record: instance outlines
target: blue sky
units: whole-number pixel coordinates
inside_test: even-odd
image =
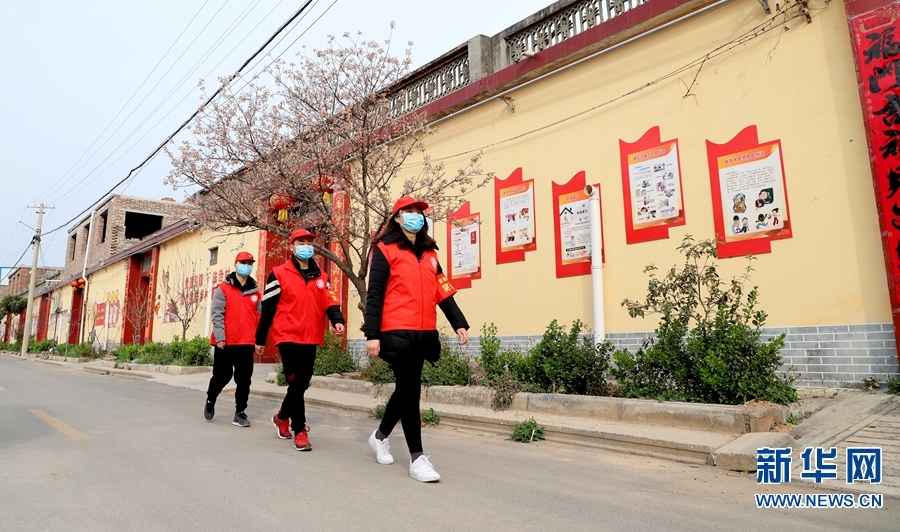
[[[4,202],[0,212],[0,266],[31,263],[31,251],[17,263],[34,233],[20,222],[35,227],[37,214],[26,205],[42,202],[57,207],[44,216],[44,231],[57,228],[96,200],[141,161],[197,108],[200,95],[197,84],[200,79],[214,80],[235,70],[304,2],[297,0],[192,0],[120,1],[102,0],[71,2],[58,1],[8,2],[0,19],[0,44],[5,64],[0,75],[0,154]],[[412,40],[414,67],[420,66],[478,34],[492,35],[552,3],[548,0],[461,0],[442,2],[400,0],[314,0],[304,18],[293,24],[281,42],[266,50],[289,57],[304,45],[310,48],[323,46],[328,34],[362,31],[366,38],[388,39],[392,20],[397,23],[392,40],[400,46]],[[185,194],[162,184],[170,163],[163,152],[150,163],[119,193],[160,199],[167,196],[182,200]],[[66,228],[44,238],[40,265],[59,266],[63,263]]]

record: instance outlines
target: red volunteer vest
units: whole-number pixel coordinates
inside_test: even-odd
[[[435,250],[426,251],[420,261],[412,251],[400,248],[396,243],[386,244],[381,242],[377,245],[389,263],[390,273],[384,298],[381,331],[404,330],[431,331],[437,329],[437,316],[436,305],[456,292],[443,273],[438,274],[438,259]]]
[[[279,283],[281,291],[271,329],[272,340],[277,345],[281,343],[288,343],[323,345],[327,326],[325,312],[328,307],[341,304],[330,288],[327,275],[323,271],[318,277],[307,282],[297,270],[290,260],[284,264],[276,267],[272,270]]]
[[[255,291],[246,294],[226,281],[217,286],[222,290],[226,301],[224,323],[226,340],[226,346],[247,345],[254,345],[257,325],[259,321],[259,315],[257,311],[258,305],[261,295],[258,287]],[[213,333],[211,336],[211,346],[217,343]]]

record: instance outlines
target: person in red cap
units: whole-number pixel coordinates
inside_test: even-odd
[[[213,370],[208,389],[204,415],[207,422],[214,418],[216,399],[233,375],[236,386],[235,397],[236,412],[232,424],[241,427],[249,427],[250,423],[245,412],[248,400],[254,361],[255,336],[262,300],[258,285],[251,275],[255,260],[249,252],[242,251],[235,257],[235,269],[216,287],[211,308],[212,332],[210,343],[215,346]]]
[[[285,377],[288,383],[287,392],[280,409],[272,419],[280,438],[289,439],[293,430],[295,448],[300,451],[308,451],[312,449],[308,436],[309,427],[306,423],[304,397],[312,376],[317,347],[324,344],[327,317],[334,329],[336,335],[343,335],[345,326],[339,300],[331,289],[327,274],[321,272],[315,260],[313,243],[316,236],[305,229],[297,229],[290,235],[291,257],[286,263],[274,268],[268,276],[262,299],[262,312],[255,339],[257,353],[262,354],[270,330],[280,355]]]
[[[388,362],[395,376],[396,387],[387,404],[379,428],[368,438],[379,464],[393,464],[388,437],[400,421],[410,454],[410,477],[423,482],[436,482],[441,478],[423,452],[419,405],[422,370],[425,361],[436,362],[440,355],[441,345],[436,323],[437,318],[436,307],[440,307],[458,336],[460,346],[468,342],[468,323],[453,297],[455,291],[442,271],[436,252],[438,246],[429,235],[423,212],[429,205],[410,197],[402,197],[394,205],[391,218],[376,238],[372,253],[363,329],[367,339],[366,350],[371,357],[379,357]]]

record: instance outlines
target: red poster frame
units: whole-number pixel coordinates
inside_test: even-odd
[[[523,180],[523,171],[520,166],[505,180],[494,178],[494,185],[495,207],[495,237],[496,259],[496,264],[524,261],[526,252],[537,250],[537,222],[536,213],[531,214],[534,218],[534,233],[532,243],[522,249],[502,252],[501,241],[501,236],[500,191],[510,187],[526,183],[530,181],[534,187],[534,180]],[[535,199],[535,211],[537,202],[537,191],[533,187],[533,192]]]
[[[664,141],[660,140],[660,126],[653,126],[640,139],[633,143],[629,143],[619,138],[620,159],[625,210],[625,222],[626,244],[632,244],[669,238],[668,228],[685,225],[686,219],[680,153],[677,138]],[[680,201],[679,216],[673,219],[663,220],[659,225],[637,229],[634,228],[633,217],[633,199],[631,193],[631,186],[628,168],[628,158],[631,154],[648,150],[671,143],[675,144],[679,183],[679,197]]]
[[[716,236],[718,258],[727,258],[771,252],[770,241],[780,239],[792,237],[792,218],[790,214],[790,205],[784,167],[783,152],[780,139],[759,143],[756,125],[751,125],[742,130],[731,140],[724,144],[717,144],[706,140],[713,206],[714,224]],[[743,151],[751,150],[773,144],[778,144],[785,200],[785,218],[782,233],[772,236],[762,235],[758,237],[736,242],[726,242],[726,231],[724,215],[722,208],[721,191],[718,164],[718,158]]]
[[[560,245],[562,236],[559,216],[560,196],[570,193],[583,191],[586,185],[586,171],[580,171],[565,184],[558,184],[552,181],[552,195],[554,219],[555,249],[556,278],[560,278],[584,275],[589,275],[591,271],[591,259],[579,263],[569,264],[563,264],[562,252]],[[601,219],[601,261],[605,263],[605,246],[603,234],[602,205],[602,194],[601,197],[600,215]],[[600,195],[600,184],[595,185]]]
[[[471,288],[473,279],[482,279],[482,268],[483,258],[482,249],[483,232],[479,229],[479,239],[478,243],[479,251],[479,267],[477,273],[458,278],[453,275],[453,270],[452,251],[451,247],[453,222],[458,219],[468,218],[476,215],[480,217],[480,213],[470,213],[470,202],[466,201],[458,209],[447,214],[447,228],[446,232],[447,236],[447,277],[452,286],[458,290],[461,289]]]

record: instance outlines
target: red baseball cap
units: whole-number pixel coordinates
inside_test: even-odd
[[[396,215],[398,211],[404,208],[412,207],[416,207],[423,211],[425,211],[429,206],[426,202],[422,201],[417,201],[412,197],[408,196],[404,196],[397,200],[393,206],[392,215]]]
[[[254,258],[251,253],[244,251],[240,251],[237,255],[235,259],[235,263],[240,262],[245,262],[247,261],[251,262],[255,262]]]
[[[296,240],[300,238],[308,237],[313,239],[317,238],[316,235],[311,233],[307,230],[303,228],[294,230],[291,234],[290,239],[290,243],[292,243]]]

